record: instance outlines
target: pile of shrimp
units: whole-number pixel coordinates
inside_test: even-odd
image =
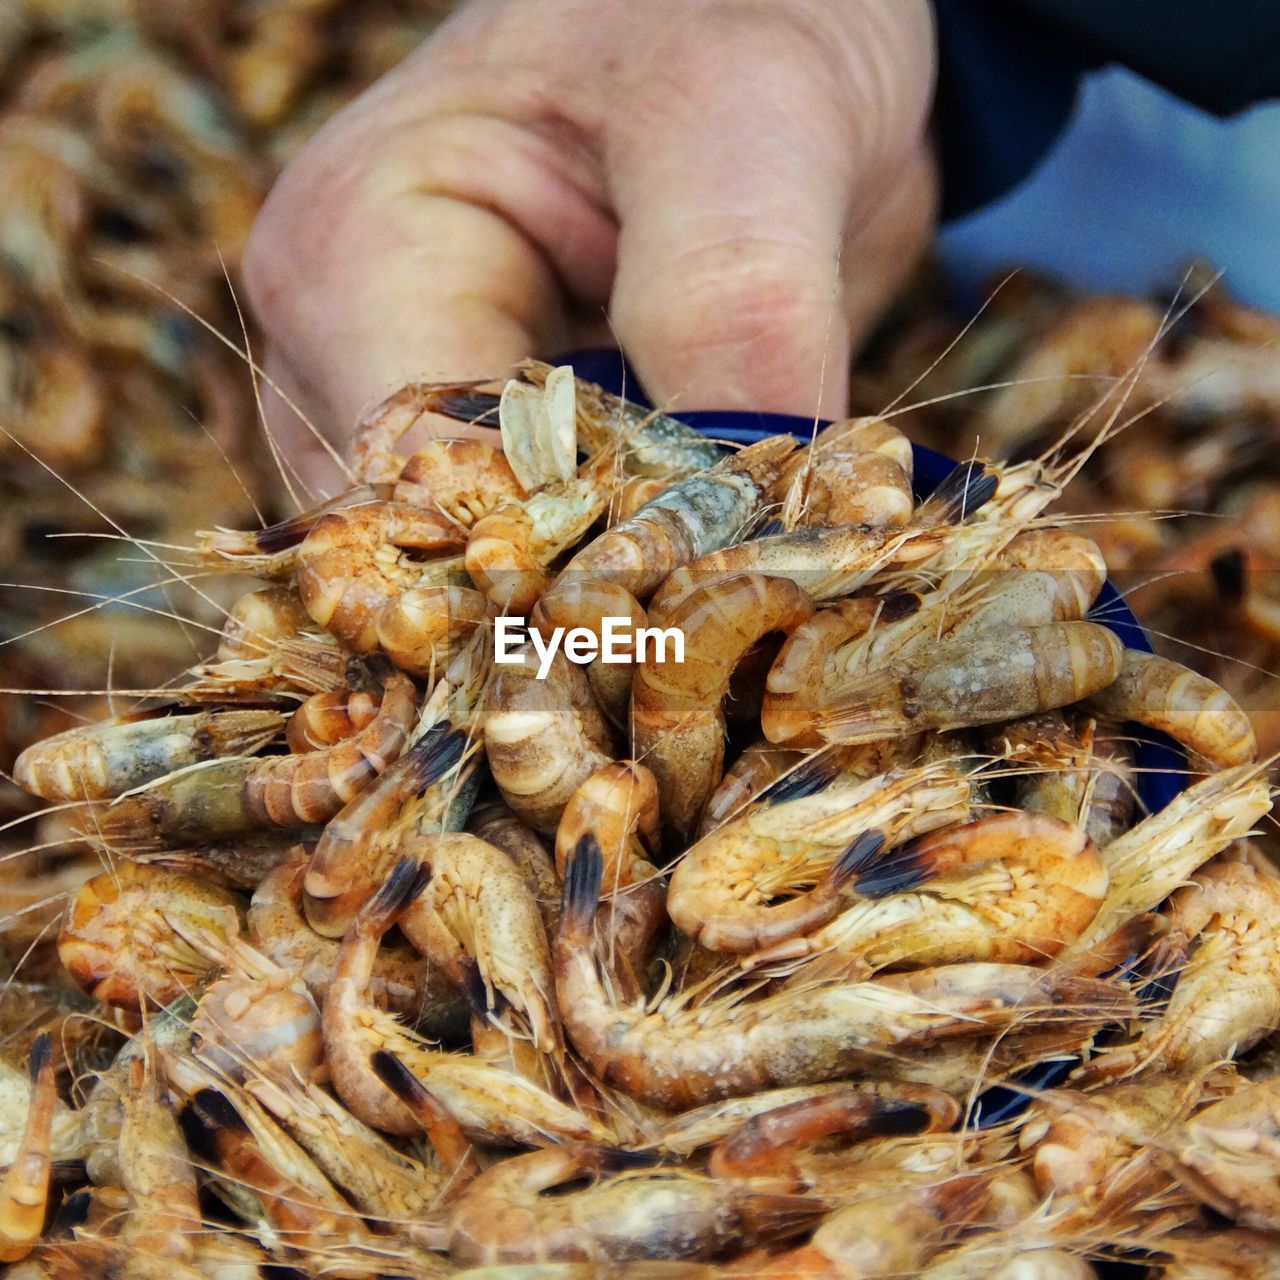
[[[62,690],[72,670],[83,686],[150,687],[172,677],[197,657],[192,628],[218,622],[217,611],[164,567],[167,547],[188,542],[199,520],[188,495],[198,488],[203,522],[252,522],[257,506],[273,519],[269,459],[255,426],[253,384],[236,353],[249,348],[233,290],[250,225],[278,168],[331,112],[390,67],[431,29],[445,6],[431,0],[6,0],[0,6],[0,551],[7,567],[0,590],[9,687]],[[6,694],[0,701],[0,767],[6,774],[23,746],[73,722],[67,706],[100,715],[100,701],[46,703]],[[5,781],[0,786],[0,810],[21,810],[24,798]],[[126,557],[112,540],[126,529],[141,549]],[[194,621],[160,620],[166,610]]]
[[[972,457],[921,494],[908,438],[883,414],[731,448],[554,367],[526,361],[506,383],[408,385],[357,423],[350,488],[313,509],[256,531],[211,528],[188,547],[186,565],[259,580],[229,607],[216,651],[134,712],[77,726],[26,748],[14,780],[48,806],[39,829],[51,847],[78,850],[96,873],[71,883],[11,879],[6,892],[61,911],[31,936],[24,983],[5,1015],[0,1254],[15,1276],[661,1277],[1086,1276],[1117,1260],[1169,1277],[1272,1275],[1280,1249],[1280,877],[1254,839],[1273,799],[1250,719],[1222,685],[1173,660],[1128,647],[1109,625],[1105,554],[1077,521],[1046,514],[1099,449],[1122,434],[1138,370],[1037,457],[1011,464]],[[503,444],[439,439],[399,452],[424,413],[498,425]],[[611,619],[650,635],[623,663],[588,658]],[[537,636],[498,657],[497,619],[512,616]],[[1164,775],[1147,745],[1153,732],[1174,740],[1184,765]]]
[[[1161,651],[1223,684],[1252,716],[1264,755],[1280,750],[1280,456],[1280,318],[1237,302],[1207,266],[1193,263],[1167,299],[1078,294],[1025,272],[993,285],[989,302],[976,317],[952,314],[924,281],[861,367],[855,402],[876,406],[913,381],[915,406],[896,420],[917,439],[954,456],[1019,457],[1032,452],[1117,383],[1127,383],[1129,426],[1104,443],[1053,511],[1076,521],[1103,549],[1112,578]]]

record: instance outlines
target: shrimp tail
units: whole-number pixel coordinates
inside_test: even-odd
[[[456,1184],[464,1175],[468,1179],[478,1171],[470,1145],[456,1119],[395,1055],[385,1050],[376,1050],[371,1056],[371,1066],[378,1078],[409,1110],[422,1127],[442,1164],[451,1171]]]
[[[405,769],[404,776],[405,786],[416,785],[420,793],[437,782],[459,763],[465,751],[467,740],[467,733],[459,728],[453,728],[446,722],[431,728],[405,755],[413,761]]]
[[[599,841],[593,833],[588,832],[581,836],[570,853],[565,867],[560,928],[562,938],[584,938],[589,935],[599,901],[603,876],[603,858]]]
[[[881,672],[874,672],[847,682],[842,686],[839,697],[816,711],[813,717],[813,726],[829,744],[858,744],[883,738],[900,736],[910,731],[911,722],[902,705],[898,683]]]
[[[772,806],[813,795],[829,787],[842,772],[843,763],[839,752],[818,752],[778,779],[761,792],[758,798],[765,806]]]
[[[382,886],[361,912],[353,927],[359,928],[365,936],[382,936],[415,898],[424,890],[430,880],[431,870],[415,857],[402,857],[395,865]]]
[[[475,425],[497,426],[500,403],[500,396],[495,393],[463,388],[444,388],[427,392],[425,398],[426,409],[457,421]]]
[[[205,1156],[215,1157],[219,1150],[233,1140],[238,1142],[252,1139],[252,1133],[246,1121],[231,1101],[217,1089],[207,1086],[197,1090],[180,1116],[184,1133],[192,1147]]]
[[[793,1237],[809,1229],[824,1213],[828,1207],[815,1197],[793,1194],[749,1193],[741,1197],[737,1204],[739,1222],[748,1238],[773,1241]]]
[[[67,1196],[55,1212],[47,1229],[46,1236],[48,1240],[70,1239],[74,1237],[75,1230],[86,1222],[93,1204],[93,1198],[88,1190],[81,1190]]]
[[[862,893],[861,886],[863,878],[874,874],[874,868],[867,870],[884,848],[886,841],[885,834],[875,828],[859,834],[839,856],[827,876],[832,888],[841,888],[856,876],[858,890]]]
[[[916,522],[923,524],[954,524],[962,522],[987,502],[994,494],[998,486],[998,476],[980,461],[972,460],[956,466],[918,507],[915,518]]]
[[[508,1008],[510,1003],[500,990],[487,988],[479,963],[474,957],[465,956],[449,966],[449,975],[456,983],[473,1016],[486,1020],[491,1015],[500,1015]]]
[[[11,1164],[0,1183],[0,1263],[18,1262],[29,1254],[39,1241],[48,1207],[52,1167],[50,1148],[56,1098],[52,1060],[52,1036],[44,1031],[33,1042],[29,1054],[32,1085],[23,1138]]]
[[[865,897],[879,898],[910,891],[925,883],[943,870],[934,854],[935,850],[918,842],[913,842],[878,860],[859,875],[854,886],[857,893]]]
[[[29,1054],[29,1073],[31,1082],[34,1086],[52,1059],[52,1034],[46,1031],[37,1036],[31,1046]]]

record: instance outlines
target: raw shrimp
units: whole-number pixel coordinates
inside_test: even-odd
[[[349,1112],[324,1089],[286,1076],[267,1081],[251,1080],[246,1087],[255,1100],[267,1109],[335,1186],[348,1195],[364,1215],[392,1222],[428,1216],[459,1183],[459,1173],[448,1160],[439,1169],[403,1153]],[[468,1145],[455,1124],[441,1112],[431,1123],[453,1128],[455,1140],[465,1154]]]
[[[1169,1179],[1154,1149],[1206,1097],[1206,1080],[1198,1073],[1163,1075],[1138,1083],[1112,1085],[1089,1093],[1067,1088],[1048,1089],[1033,1101],[1019,1129],[1019,1148],[1032,1156],[1031,1170],[1041,1193],[1063,1202],[1073,1200],[1092,1207],[1105,1202],[1122,1188],[1129,1193],[1140,1186],[1152,1195],[1167,1186]]]
[[[917,1275],[923,1265],[969,1226],[988,1195],[988,1179],[970,1172],[941,1169],[926,1178],[907,1170],[889,1172],[875,1185],[862,1189],[852,1204],[839,1208],[825,1218],[807,1245],[762,1263],[757,1274],[761,1277],[785,1277],[808,1280],[859,1280],[864,1277]]]
[[[851,597],[820,610],[794,629],[783,644],[767,676],[760,725],[768,742],[807,748],[822,746],[824,740],[813,724],[820,705],[827,662],[842,645],[875,629],[913,616],[921,607],[921,597],[913,593],[897,593],[886,596]]]
[[[805,751],[777,747],[766,739],[750,744],[724,773],[704,808],[697,834],[699,839],[739,814],[783,775],[798,766],[805,758]]]
[[[475,836],[464,833],[442,833],[399,840],[396,853],[415,857],[431,875],[427,888],[406,907],[399,919],[400,930],[425,957],[442,967],[473,1002],[478,1018],[491,1020],[506,1039],[532,1038],[534,1048],[557,1059],[563,1054],[548,944],[539,908],[522,875],[505,853]]]
[[[1105,688],[1119,673],[1124,650],[1121,641],[1105,627],[1088,622],[1070,622],[984,633],[972,639],[941,644],[927,654],[850,681],[829,699],[814,720],[828,741],[854,743],[929,729],[947,729],[1002,721],[1066,705]]]
[[[783,526],[856,524],[877,527],[903,525],[910,520],[915,504],[911,486],[913,456],[910,443],[898,429],[880,418],[861,418],[835,422],[818,433],[812,445],[791,458],[774,492],[782,502]]]
[[[355,473],[360,480],[369,485],[395,484],[409,460],[394,451],[394,445],[428,412],[435,411],[434,399],[438,396],[446,400],[469,391],[482,384],[474,382],[431,384],[411,382],[393,392],[358,418],[352,434],[351,454]],[[432,475],[436,476],[436,466],[446,463],[445,475],[451,484],[457,481],[452,465],[457,456],[451,452],[428,454]],[[461,456],[464,461],[472,461],[465,451]],[[463,485],[472,478],[464,472]]]
[[[836,970],[858,976],[889,966],[919,967],[968,961],[1034,963],[1054,955],[1091,922],[1107,888],[1107,873],[1089,837],[1072,823],[1042,814],[1013,811],[984,816],[973,822],[934,831],[889,854],[875,857],[852,880],[853,901],[834,919],[809,935],[767,950],[755,962],[798,956],[814,957],[802,969]]]
[[[296,581],[300,598],[313,620],[360,654],[372,652],[377,646],[377,621],[382,609],[406,590],[448,585],[446,578],[454,562],[421,562],[416,556],[460,551],[465,544],[465,531],[413,507],[395,503],[373,502],[328,513],[320,518],[297,550]]]
[[[319,521],[331,512],[364,505],[377,499],[377,492],[367,485],[344,492],[312,509],[260,529],[249,532],[222,529],[196,532],[196,553],[204,567],[236,573],[252,573],[256,578],[287,583],[294,575],[298,548]],[[251,594],[265,596],[274,591],[297,599],[289,588],[270,588]]]
[[[1073,1004],[1091,1013],[1103,1007],[1127,1008],[1128,994],[1106,982],[1077,979],[1014,965],[954,965],[865,983],[817,985],[744,1001],[745,990],[688,1007],[687,996],[671,996],[655,1004],[617,1004],[601,980],[601,950],[593,930],[603,868],[598,852],[577,852],[567,868],[560,929],[553,946],[559,1004],[568,1038],[602,1080],[649,1104],[668,1108],[685,1107],[778,1085],[812,1083],[841,1076],[911,1046],[922,1047],[947,1037],[972,1035],[1016,1021],[1024,1025],[1073,1017]]]
[[[613,458],[610,452],[593,457],[574,478],[552,483],[519,502],[501,506],[475,523],[468,540],[464,561],[468,573],[479,590],[504,613],[526,616],[552,582],[547,566],[583,536],[608,505],[613,479]]]
[[[194,701],[198,697],[213,701],[243,693],[280,693],[293,698],[302,693],[333,691],[345,685],[350,654],[330,637],[318,633],[293,589],[273,587],[243,594],[229,610],[220,639],[215,662],[199,664],[192,672],[198,683],[184,687],[183,696]]]
[[[532,1263],[570,1260],[710,1257],[728,1247],[784,1238],[801,1231],[821,1210],[807,1197],[771,1195],[731,1181],[712,1179],[682,1170],[631,1170],[637,1159],[577,1142],[509,1158],[481,1174],[453,1207],[449,1229],[449,1255],[460,1264]],[[583,1189],[564,1187],[592,1174],[600,1181]]]
[[[649,615],[652,621],[669,622],[693,592],[747,571],[787,580],[803,588],[813,600],[827,600],[859,589],[886,566],[925,552],[921,550],[938,536],[931,530],[872,530],[859,526],[840,526],[832,528],[804,529],[752,538],[709,553],[673,571],[649,601]]]
[[[183,938],[178,926],[205,928],[225,938],[235,927],[243,906],[239,898],[204,879],[122,860],[114,868],[86,882],[68,906],[58,939],[58,956],[69,974],[101,1003],[124,1008],[139,1008],[148,1003],[162,1005],[174,1000],[215,966]]]
[[[562,572],[561,580],[604,580],[623,587],[640,601],[648,597],[673,571],[697,557],[733,542],[755,519],[768,486],[777,478],[781,465],[797,444],[791,436],[773,436],[747,447],[709,469],[672,484],[628,520],[618,523],[576,553]]]
[[[1194,881],[1173,893],[1168,907],[1169,937],[1160,952],[1173,972],[1159,977],[1177,981],[1164,1012],[1145,1025],[1135,1043],[1106,1048],[1081,1070],[1083,1079],[1094,1079],[1155,1069],[1179,1071],[1193,1070],[1245,1052],[1280,1025],[1280,882],[1244,863],[1217,863],[1199,870]]]
[[[319,1247],[374,1245],[375,1239],[361,1220],[298,1147],[291,1150],[292,1160],[281,1160],[281,1142],[293,1143],[277,1128],[278,1140],[268,1146],[262,1141],[265,1116],[254,1126],[248,1121],[245,1098],[236,1103],[216,1087],[209,1086],[183,1088],[188,1095],[187,1124],[197,1148],[219,1169],[250,1192],[260,1206],[266,1224],[289,1247],[309,1254],[312,1246]],[[315,1176],[301,1183],[294,1172],[302,1163]]]
[[[290,751],[299,754],[332,746],[352,736],[368,726],[376,717],[381,701],[379,696],[362,689],[349,689],[311,694],[289,718],[285,737]]]
[[[336,1091],[348,1108],[366,1123],[393,1134],[410,1135],[420,1132],[420,1121],[386,1086],[371,1064],[371,1057],[381,1049],[395,1056],[457,1120],[468,1135],[479,1140],[539,1145],[559,1137],[609,1141],[608,1130],[527,1080],[475,1057],[436,1051],[372,1003],[368,985],[381,938],[424,884],[423,872],[413,859],[403,859],[347,932],[323,1006],[326,1055]]]
[[[1128,740],[1088,719],[1079,730],[1056,711],[1025,718],[998,729],[992,736],[995,750],[1013,764],[1015,806],[1079,824],[1100,848],[1130,828],[1136,802],[1131,773],[1132,753]]]
[[[402,670],[423,678],[435,678],[446,665],[457,644],[492,620],[496,611],[482,593],[463,586],[449,585],[406,590],[388,602],[376,615],[377,644]]]
[[[1257,742],[1249,716],[1230,695],[1215,682],[1175,662],[1153,654],[1127,649],[1118,675],[1112,683],[1086,700],[1084,709],[1116,721],[1135,721],[1164,732],[1223,770],[1256,760]]]
[[[708,834],[689,849],[675,867],[668,890],[667,910],[678,928],[711,950],[750,951],[810,931],[835,917],[845,898],[844,883],[885,846],[968,817],[969,785],[953,766],[937,764],[895,771],[869,779],[830,773],[821,758],[785,776],[760,798],[759,805]]]
[[[287,972],[298,974],[318,1001],[323,1001],[337,964],[340,942],[311,930],[303,911],[303,886],[308,867],[308,853],[299,846],[288,859],[269,873],[255,889],[247,915],[247,928],[252,944]],[[403,944],[383,946],[377,953],[368,986],[371,999],[390,1012],[418,1021],[429,1034],[449,1035],[465,1025],[465,1008],[447,977]]]
[[[326,825],[313,854],[304,881],[306,914],[311,927],[326,937],[340,938],[356,914],[377,889],[395,857],[395,847],[402,831],[415,830],[424,836],[432,831],[457,829],[465,821],[477,781],[477,756],[466,752],[466,734],[445,719],[427,730],[377,782],[352,800]]]
[[[722,456],[718,446],[695,429],[661,412],[650,410],[609,393],[594,384],[576,377],[572,384],[578,439],[592,453],[614,444],[618,445],[626,474],[672,481],[713,466]],[[457,384],[428,390],[425,407],[469,423],[492,418],[499,412],[499,396],[474,389],[478,384]],[[557,370],[536,360],[525,360],[516,366],[516,374],[536,388],[545,388]]]
[[[538,659],[529,645],[519,653],[520,663],[503,666],[493,681],[484,715],[483,730],[486,754],[493,778],[510,808],[537,831],[553,834],[569,798],[585,778],[612,759],[610,734],[592,696],[585,673],[558,651],[544,680],[537,679]]]
[[[0,1262],[13,1263],[27,1256],[41,1237],[48,1203],[51,1169],[52,1132],[57,1098],[51,1036],[46,1032],[36,1038],[30,1052],[31,1089],[25,1131],[19,1147],[0,1184]]]
[[[877,573],[904,567],[937,555],[956,534],[943,526],[967,519],[993,493],[995,480],[980,463],[959,466],[941,483],[934,497],[922,504],[908,528],[873,528],[858,523],[771,533],[711,550],[673,571],[649,603],[651,616],[664,618],[693,590],[734,572],[753,571],[787,578],[804,588],[814,600],[826,600],[850,593],[870,581]]]
[[[600,641],[606,618],[628,619],[630,635],[649,624],[646,612],[627,590],[608,581],[575,579],[559,580],[540,596],[529,615],[530,628],[539,632],[545,641],[549,641],[557,627],[563,627],[566,633],[576,627],[588,629]],[[604,663],[597,657],[585,667],[592,691],[601,710],[616,726],[625,727],[628,719],[634,667],[630,661]],[[615,637],[615,643],[621,652],[629,653],[624,637]]]
[[[604,861],[604,888],[609,900],[607,943],[611,957],[610,975],[616,989],[629,999],[642,995],[643,979],[653,940],[666,921],[666,886],[655,864],[660,844],[658,786],[651,772],[636,761],[618,761],[603,766],[581,783],[564,810],[556,835],[556,867],[561,873],[581,841],[594,842]]]
[[[815,1096],[786,1103],[752,1116],[713,1149],[707,1166],[714,1177],[771,1179],[788,1189],[814,1190],[823,1178],[801,1167],[805,1162],[793,1154],[837,1135],[847,1144],[946,1131],[959,1119],[960,1106],[951,1095],[927,1085],[868,1085],[838,1084]],[[846,1163],[851,1153],[848,1147],[814,1156],[815,1160]]]
[[[725,726],[721,705],[735,667],[751,646],[771,631],[789,632],[811,614],[813,605],[803,590],[785,579],[744,572],[691,592],[665,621],[685,634],[684,662],[667,662],[665,651],[641,661],[634,674],[631,725],[635,752],[651,768],[663,793],[664,826],[686,838],[693,830],[722,772]]]
[[[229,610],[219,639],[217,658],[221,660],[261,658],[271,653],[280,641],[295,638],[314,626],[295,591],[286,587],[266,587],[240,595]]]
[[[202,1228],[196,1181],[187,1145],[170,1102],[168,1092],[154,1062],[146,1059],[159,1051],[150,1045],[150,1054],[133,1059],[130,1063],[123,1097],[123,1119],[119,1141],[119,1168],[131,1205],[121,1233],[121,1243],[151,1258],[163,1258],[178,1263],[190,1263],[194,1257],[194,1240]]]
[[[798,629],[791,643],[783,647],[767,680],[761,721],[768,736],[791,745],[817,745],[822,739],[817,727],[826,706],[848,686],[868,679],[873,672],[928,660],[943,643],[982,639],[982,633],[999,629],[1034,627],[1080,619],[1106,576],[1088,541],[1071,535],[1072,545],[1060,556],[1064,569],[1048,569],[1056,561],[1048,556],[1035,571],[1018,566],[1016,555],[997,573],[983,569],[951,572],[941,586],[924,592],[896,591],[884,596],[847,600]],[[1020,538],[1015,538],[1005,552],[1018,550]]]
[[[1108,892],[1089,927],[1063,950],[1061,960],[1072,960],[1091,952],[1141,913],[1153,910],[1193,875],[1200,866],[1250,830],[1271,808],[1272,792],[1259,768],[1245,765],[1210,775],[1177,795],[1169,804],[1102,848],[1100,853],[1109,877]]]
[[[539,836],[510,810],[500,799],[477,805],[470,815],[466,829],[506,853],[521,872],[537,901],[549,934],[558,920],[561,883],[554,859]]]
[[[469,529],[504,502],[522,500],[528,496],[502,451],[487,443],[466,439],[430,440],[411,456],[395,478],[393,497],[397,502],[439,513],[455,524]]]
[[[1246,1084],[1226,1098],[1211,1104],[1183,1123],[1164,1145],[1174,1153],[1174,1176],[1201,1200],[1240,1225],[1274,1233],[1280,1226],[1280,1191],[1277,1187],[1276,1166],[1280,1151],[1280,1078]]]
[[[578,436],[589,451],[597,452],[617,442],[628,474],[672,480],[709,468],[717,463],[722,455],[715,443],[690,426],[659,411],[650,410],[610,394],[584,379],[574,379],[574,396]],[[554,368],[528,358],[516,366],[517,374],[535,386],[548,387]]]
[[[180,1052],[189,1051],[189,1021],[195,1007],[194,999],[184,995],[170,1005],[152,1012],[148,1017],[146,1035],[138,1035],[128,1039],[89,1089],[83,1106],[78,1114],[81,1150],[89,1177],[97,1186],[122,1186],[120,1137],[125,1115],[125,1098],[132,1086],[133,1063],[144,1058],[146,1053],[173,1048]]]
[[[417,692],[413,682],[382,658],[370,666],[383,690],[378,715],[360,732],[324,750],[282,756],[214,761],[174,773],[115,802],[104,818],[104,833],[153,829],[166,836],[217,839],[271,826],[288,827],[328,821],[393,763],[402,751],[417,710]]]
[[[191,930],[185,939],[222,968],[223,974],[201,995],[191,1022],[191,1047],[196,1056],[231,1080],[242,1081],[247,1074],[306,1081],[324,1077],[323,1044],[318,1007],[301,974],[282,968],[237,936],[226,941],[204,930]]]
[[[13,768],[14,780],[31,793],[50,801],[107,799],[191,765],[221,757],[251,755],[275,737],[284,726],[285,718],[279,711],[233,710],[131,719],[111,719],[65,731],[34,744],[21,753]]]

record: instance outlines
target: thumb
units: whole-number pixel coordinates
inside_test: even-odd
[[[847,407],[849,356],[858,331],[897,279],[878,262],[869,274],[876,288],[859,279],[858,246],[869,242],[861,234],[909,173],[919,176],[923,121],[931,86],[927,54],[914,78],[876,67],[872,85],[859,78],[858,57],[832,59],[801,31],[758,23],[719,31],[697,48],[674,51],[658,105],[629,112],[608,154],[609,179],[620,224],[617,270],[611,302],[614,327],[654,400],[678,408],[736,408],[839,418]],[[917,229],[928,222],[927,213],[904,221]],[[869,241],[884,249],[883,229]],[[856,260],[843,261],[846,244]]]

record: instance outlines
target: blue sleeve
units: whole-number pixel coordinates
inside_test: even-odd
[[[1022,181],[1051,146],[1069,119],[1080,79],[1088,70],[1111,64],[1122,64],[1201,109],[1220,115],[1233,115],[1260,101],[1280,96],[1280,0],[1092,0],[936,0],[940,73],[934,119],[943,172],[943,217],[947,220],[987,204]]]

